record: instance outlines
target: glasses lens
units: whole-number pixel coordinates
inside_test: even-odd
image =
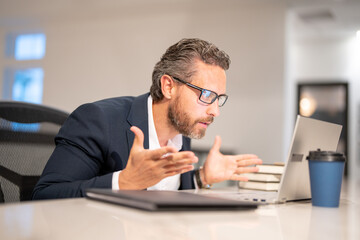
[[[212,103],[217,96],[215,93],[209,90],[203,89],[202,91],[201,98],[200,100],[206,103]]]
[[[219,95],[218,102],[219,107],[222,107],[225,103],[227,100],[228,96],[226,95],[221,95],[220,97]]]

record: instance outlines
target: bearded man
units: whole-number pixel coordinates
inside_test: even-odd
[[[155,66],[152,77],[152,85],[149,93],[136,97],[122,97],[107,99],[83,105],[76,109],[65,122],[55,139],[56,147],[47,164],[40,179],[33,192],[33,199],[84,197],[86,188],[102,188],[144,190],[174,190],[203,188],[215,183],[227,180],[246,180],[241,173],[258,171],[253,165],[263,162],[254,154],[234,155],[224,155],[220,153],[221,139],[217,136],[202,168],[194,170],[193,164],[199,160],[191,150],[190,139],[199,139],[204,136],[208,127],[220,113],[220,108],[227,102],[225,71],[229,68],[230,60],[228,55],[209,42],[199,39],[183,39],[168,48],[160,60]]]

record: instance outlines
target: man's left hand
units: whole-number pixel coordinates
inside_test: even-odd
[[[247,181],[247,178],[240,175],[241,173],[256,172],[258,171],[258,168],[251,165],[262,164],[262,160],[255,155],[251,154],[233,155],[223,155],[220,151],[221,144],[221,140],[220,136],[216,136],[214,145],[211,149],[203,167],[200,171],[201,178],[204,185],[211,184],[227,180],[243,181]]]

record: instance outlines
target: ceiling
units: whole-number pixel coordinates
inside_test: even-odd
[[[325,36],[329,37],[348,36],[355,36],[356,31],[360,30],[360,0],[289,0],[288,3],[289,12],[293,21],[293,25],[296,35],[300,37]]]
[[[356,30],[360,30],[360,0],[227,0],[221,3],[241,2],[246,3],[260,4],[264,3],[269,4],[285,4],[291,17],[291,25],[296,36],[339,36],[355,34]],[[208,2],[209,0],[198,0],[194,1],[188,0],[151,0],[151,2],[144,0],[107,0],[99,1],[77,0],[65,0],[59,1],[37,0],[30,1],[24,0],[0,0],[0,26],[24,24],[29,23],[29,19],[36,18],[43,16],[48,19],[60,14],[70,15],[73,11],[77,16],[86,11],[93,12],[102,12],[111,9],[120,9],[124,6],[131,7],[143,7],[148,4],[160,6],[166,4],[175,5],[176,7],[190,6],[198,4],[202,6],[204,2]],[[210,1],[217,4],[217,0]]]

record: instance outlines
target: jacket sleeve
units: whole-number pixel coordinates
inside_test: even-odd
[[[55,139],[56,147],[47,164],[39,181],[33,191],[33,199],[46,199],[59,198],[84,197],[86,188],[111,188],[112,174],[113,170],[108,160],[109,134],[109,121],[101,108],[95,104],[87,104],[81,106],[72,113],[63,125]]]
[[[195,189],[194,176],[195,171],[193,170],[182,174],[181,175],[181,183],[179,189],[179,190],[194,189]],[[191,139],[186,137],[183,137],[183,144],[182,151],[191,151]]]

